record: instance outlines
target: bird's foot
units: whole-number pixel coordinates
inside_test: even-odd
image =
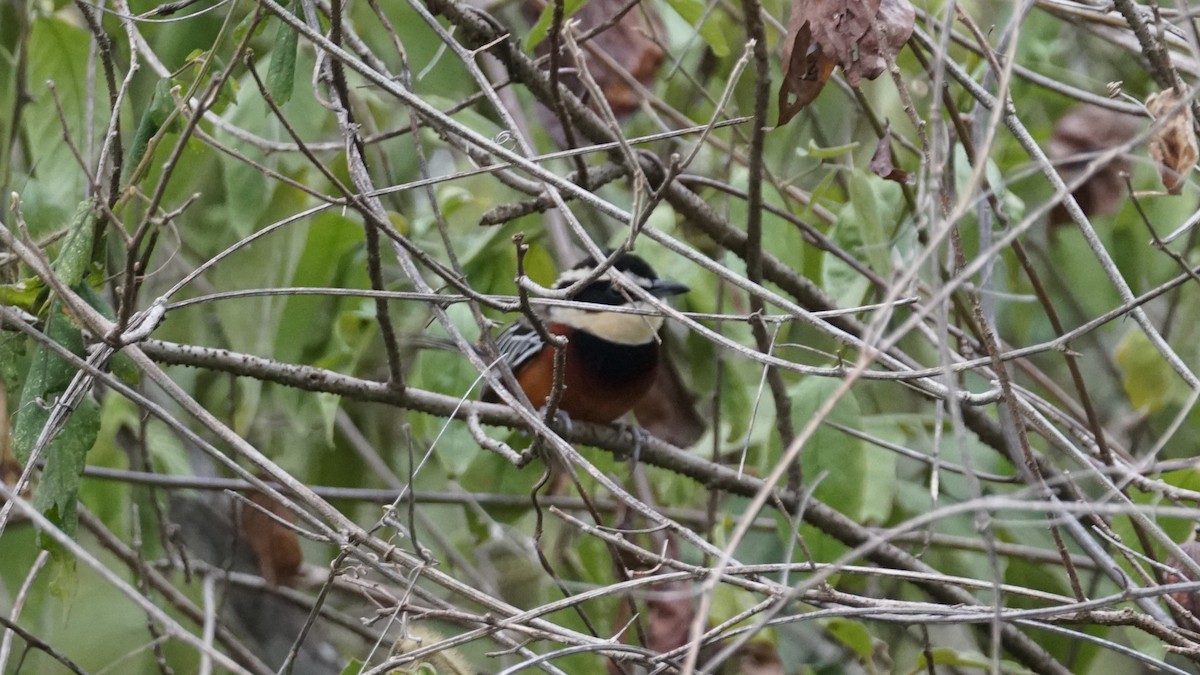
[[[644,444],[648,443],[653,436],[648,430],[636,424],[621,422],[615,422],[614,425],[622,431],[630,434],[633,439],[633,445],[628,457],[630,461],[636,464],[640,461],[640,454]]]
[[[573,421],[569,413],[559,407],[555,412],[552,420],[547,418],[546,421],[548,426],[558,433],[568,435],[572,433],[573,429]],[[544,407],[540,409],[546,419],[546,409]]]

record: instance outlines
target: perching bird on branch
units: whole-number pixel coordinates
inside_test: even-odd
[[[663,322],[662,316],[560,306],[551,306],[539,315],[550,334],[566,337],[561,397],[558,402],[559,408],[575,420],[609,424],[630,411],[645,397],[658,376],[660,365],[659,331]],[[508,365],[524,393],[535,406],[544,406],[553,389],[555,348],[545,343],[535,328],[526,320],[521,320],[504,329],[496,339],[500,359]],[[649,309],[649,304],[634,297],[614,282],[612,269],[619,271],[630,281],[658,299],[678,295],[690,290],[682,284],[659,278],[652,268],[638,256],[626,253],[618,256],[611,269],[572,295],[572,301],[625,308]],[[588,259],[561,274],[554,284],[554,289],[565,289],[591,276],[597,266],[596,260]],[[483,393],[483,401],[499,402],[496,392],[489,389]]]

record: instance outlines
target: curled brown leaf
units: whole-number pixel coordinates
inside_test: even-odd
[[[1090,104],[1084,104],[1075,107],[1058,121],[1047,145],[1047,152],[1066,182],[1073,183],[1101,153],[1130,142],[1142,127],[1140,121],[1132,116]],[[1092,174],[1071,193],[1084,213],[1089,216],[1104,215],[1118,210],[1126,195],[1122,174],[1130,170],[1129,158],[1123,154],[1116,156],[1110,161],[1094,168]],[[1070,217],[1061,205],[1056,205],[1050,216],[1050,225],[1069,223]]]
[[[783,76],[779,96],[779,124],[784,124],[815,99],[827,81],[835,65],[841,65],[850,85],[857,86],[863,78],[873,79],[885,70],[912,34],[915,11],[909,0],[793,0],[788,32],[783,44],[782,58]]]
[[[891,149],[891,130],[889,125],[885,129],[870,163],[871,171],[884,179],[903,184],[912,182],[911,174],[895,167],[893,161]]]
[[[1189,99],[1185,98],[1172,88],[1150,96],[1146,102],[1146,107],[1155,118],[1155,129],[1150,142],[1151,155],[1158,165],[1164,186],[1172,194],[1178,194],[1182,189],[1185,177],[1195,166],[1200,153],[1197,148],[1196,136],[1193,129],[1194,121]]]
[[[636,83],[651,85],[666,54],[653,37],[663,31],[661,21],[649,2],[631,5],[624,0],[591,0],[570,18],[581,47],[587,58],[586,65],[613,113],[619,117],[630,114],[641,105],[643,98]],[[559,76],[562,83],[582,96],[586,91],[577,74],[575,61],[564,50],[559,57]],[[548,110],[539,109],[539,118],[559,142],[563,140],[561,121]],[[523,10],[532,23],[547,3],[540,0],[526,0]],[[552,40],[543,40],[535,51],[540,56],[548,55]],[[592,30],[598,30],[593,37],[583,40]]]

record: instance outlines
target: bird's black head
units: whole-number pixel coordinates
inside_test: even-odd
[[[632,281],[656,297],[666,297],[686,293],[690,288],[676,282],[660,279],[653,269],[645,260],[631,253],[623,253],[616,258],[612,267],[625,275]],[[572,299],[582,302],[613,305],[628,304],[629,298],[613,282],[606,273],[577,292]],[[594,258],[588,257],[567,271],[561,274],[555,284],[556,289],[566,288],[589,276],[598,264]]]

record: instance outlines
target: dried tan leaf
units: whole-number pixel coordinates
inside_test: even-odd
[[[807,17],[802,8],[806,0],[795,0],[787,38],[783,47],[783,75],[778,97],[779,111],[777,125],[785,124],[817,97],[831,75],[835,62],[822,54],[821,50],[813,40]]]
[[[846,70],[855,63],[863,38],[871,33],[881,4],[880,0],[808,0],[808,19],[812,29],[813,39],[822,52]],[[851,84],[857,84],[857,78]]]
[[[793,0],[788,32],[783,44],[782,54],[783,76],[779,96],[779,124],[783,124],[816,98],[827,81],[834,65],[841,65],[851,86],[857,86],[863,78],[874,79],[883,71],[912,34],[915,12],[909,0]]]
[[[1132,116],[1090,104],[1082,104],[1074,108],[1057,122],[1046,149],[1065,182],[1072,183],[1099,154],[1129,142],[1141,128],[1140,120]],[[1084,213],[1089,216],[1105,215],[1117,210],[1127,194],[1122,174],[1130,170],[1130,162],[1126,155],[1118,155],[1111,161],[1095,169],[1091,176],[1078,186],[1072,194]],[[1070,218],[1061,204],[1056,206],[1050,215],[1050,225],[1069,223]]]
[[[1156,129],[1151,138],[1150,145],[1151,155],[1158,164],[1164,185],[1171,194],[1179,194],[1187,175],[1194,167],[1200,154],[1193,128],[1194,121],[1189,99],[1185,99],[1172,88],[1150,96],[1146,102],[1146,107],[1155,118]]]
[[[653,83],[665,55],[662,49],[651,36],[661,34],[663,30],[661,22],[652,5],[645,3],[631,8],[622,0],[590,0],[570,18],[576,23],[574,30],[578,39],[597,27],[604,26],[603,30],[579,45],[587,57],[587,68],[616,116],[620,117],[630,114],[641,105],[643,98],[634,82],[647,86]],[[575,61],[564,51],[559,55],[560,81],[578,95],[584,95],[585,89],[575,73]],[[559,118],[547,109],[538,108],[539,119],[556,139],[564,140]],[[543,0],[526,0],[521,8],[532,24],[547,3]],[[540,42],[534,52],[540,56],[548,55],[552,42],[547,39]]]
[[[851,61],[842,60],[841,64],[849,85],[857,86],[862,78],[874,79],[887,69],[888,63],[894,60],[913,32],[915,11],[909,0],[883,0],[879,4],[873,27],[867,30],[857,45],[857,50],[850,53]]]
[[[912,176],[907,172],[899,169],[894,166],[891,149],[891,131],[890,124],[886,128],[880,140],[870,163],[871,171],[882,178],[906,185],[912,181]]]

